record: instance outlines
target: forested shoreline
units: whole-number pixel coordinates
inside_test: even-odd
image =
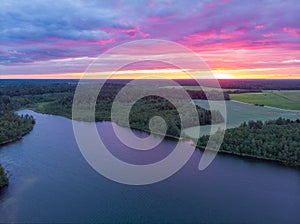
[[[23,116],[23,115],[20,116],[10,111],[5,110],[1,110],[0,115],[0,146],[6,144],[16,141],[21,139],[22,137],[23,136],[31,131],[33,127],[35,122],[33,117],[28,115]],[[2,167],[0,163],[0,189],[7,185],[8,183],[8,179],[7,174],[3,167]]]
[[[4,96],[0,96],[0,147],[3,145],[19,140],[25,135],[31,131],[35,123],[35,121],[33,117],[28,115],[22,115],[20,116],[16,114],[12,111],[12,103],[10,99],[10,97]],[[0,163],[0,191],[4,186],[8,185],[8,179],[7,174],[3,167],[2,167]]]
[[[253,121],[245,122],[238,127],[229,129],[226,129],[223,141],[220,148],[220,152],[237,155],[279,162],[286,165],[300,167],[300,120],[298,119],[294,121],[289,119],[279,118],[277,119],[264,122],[260,121]],[[197,148],[204,149],[210,136],[206,135],[200,138],[197,144]],[[214,135],[217,136],[218,132]]]

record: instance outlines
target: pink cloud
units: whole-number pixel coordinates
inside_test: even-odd
[[[212,46],[217,44],[221,42],[225,45],[227,45],[226,42],[222,42],[224,40],[233,40],[242,38],[247,31],[246,29],[241,28],[233,31],[227,31],[223,29],[222,30],[218,32],[215,30],[213,30],[205,32],[198,32],[193,34],[187,35],[189,36],[184,37],[181,43],[190,46],[195,45],[199,45],[203,46],[208,45]]]
[[[148,17],[147,20],[150,21],[159,21],[163,18],[159,16],[155,16],[153,17]]]
[[[113,38],[108,38],[110,39],[100,40],[96,41],[97,44],[104,45],[106,44],[115,42],[115,39]]]
[[[282,30],[287,33],[291,35],[292,36],[300,36],[300,29],[286,27],[285,26]]]
[[[255,28],[258,29],[263,29],[265,26],[262,24],[258,24],[260,25],[256,25]]]
[[[261,35],[266,38],[271,37],[273,37],[275,34],[271,32],[272,33],[267,33]]]

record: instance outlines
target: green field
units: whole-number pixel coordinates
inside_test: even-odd
[[[250,93],[234,94],[230,94],[230,99],[238,101],[247,103],[263,105],[268,106],[285,109],[294,110],[300,110],[300,90],[267,90],[269,91],[265,91],[258,93]]]

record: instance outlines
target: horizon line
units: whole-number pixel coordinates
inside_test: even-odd
[[[201,80],[300,80],[300,78],[214,78],[198,78]],[[67,78],[69,77],[61,78],[57,77],[57,78],[14,78],[1,78],[0,76],[0,80],[80,80],[84,78]],[[191,80],[195,80],[197,79],[189,78],[140,78],[138,79],[147,80]],[[107,79],[95,78],[84,79],[86,80],[134,80],[138,78],[111,78]]]

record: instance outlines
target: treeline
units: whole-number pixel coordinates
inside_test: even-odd
[[[215,100],[230,100],[229,94],[226,90],[226,92],[221,92],[217,90],[212,90],[205,92],[201,90],[187,90],[187,93],[192,97],[190,98],[195,99],[208,100],[206,99]]]
[[[261,121],[253,121],[245,122],[236,128],[228,129],[225,131],[225,135],[220,150],[224,152],[260,158],[270,160],[278,161],[288,165],[300,166],[300,120],[298,119],[294,121],[289,119],[279,118],[275,120],[263,122]],[[197,146],[201,148],[205,147],[210,136],[204,136],[199,139]]]
[[[191,102],[185,102],[179,103],[179,108],[175,108],[175,106],[165,99],[160,97],[154,96],[147,96],[136,102],[133,106],[130,112],[130,120],[129,118],[131,128],[133,128],[149,132],[149,122],[152,117],[156,116],[160,116],[166,122],[167,128],[166,135],[172,136],[179,137],[181,130],[187,128],[195,126],[196,123],[195,119],[199,119],[199,125],[206,125],[214,123],[219,123],[224,121],[223,117],[219,111],[214,111],[206,110],[197,106],[196,107],[198,114],[197,118],[193,117],[186,104]],[[185,122],[183,128],[181,125],[181,120],[178,111],[181,111],[181,115]],[[122,111],[120,111],[118,117],[122,118]],[[158,131],[162,128],[158,127]]]
[[[76,88],[76,84],[60,83],[24,83],[22,84],[8,84],[0,85],[0,109],[10,110],[14,110],[19,109],[25,107],[30,107],[34,104],[41,102],[47,102],[54,101],[67,94],[72,95],[74,94]]]
[[[230,80],[226,79],[218,79],[220,87],[224,89],[237,89],[258,90],[300,90],[300,80],[282,79],[284,80],[270,80],[264,79],[266,80],[258,79],[234,79]],[[190,80],[187,79],[183,80],[176,80],[180,85],[185,86],[196,86],[199,84],[194,80]],[[205,83],[207,87],[215,87],[214,82],[210,82],[212,83],[211,85],[209,81],[202,81]]]
[[[10,84],[0,85],[0,91],[1,103],[5,104],[7,109],[16,109],[24,107],[28,107],[28,105],[34,104],[40,102],[49,102],[57,100],[60,100],[66,96],[70,97],[74,95],[76,87],[76,84],[72,83],[25,83],[21,84]],[[206,100],[209,94],[209,99],[216,100],[223,100],[221,99],[229,100],[229,95],[226,93],[221,93],[218,91],[213,90],[205,92],[201,90],[186,90],[192,99],[199,99]],[[103,87],[99,95],[98,99],[106,101],[108,100],[112,101],[116,94],[126,85],[121,83],[106,83]],[[166,94],[172,96],[176,95],[178,98],[182,95],[180,90],[163,88],[159,90],[164,92]],[[144,88],[137,88],[136,87],[137,91],[142,91]],[[149,86],[145,88],[152,88]]]
[[[226,90],[226,94],[228,95],[229,94],[234,94],[249,93],[257,93],[262,92],[262,90],[254,89],[236,89],[234,90]]]
[[[73,92],[74,92],[76,88],[76,84],[60,83],[49,83],[51,84],[45,83],[24,83],[22,84],[10,84],[0,85],[0,96],[11,96],[9,97],[16,96],[37,95],[49,93]]]
[[[246,80],[242,79],[244,80],[229,80],[231,81],[225,80],[219,80],[220,86],[225,89],[237,89],[258,90],[300,90],[300,80],[250,80]]]

